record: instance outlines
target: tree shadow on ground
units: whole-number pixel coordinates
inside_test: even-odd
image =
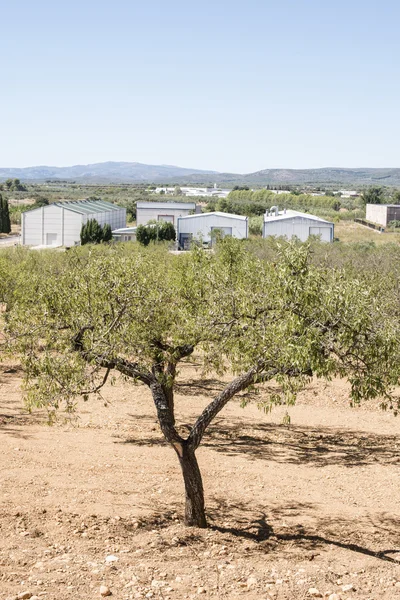
[[[334,547],[394,564],[400,566],[400,517],[385,513],[362,516],[356,519],[333,515],[328,517],[320,513],[319,506],[311,503],[283,503],[279,506],[267,507],[250,507],[244,503],[229,503],[223,499],[213,497],[207,510],[210,526],[208,530],[204,530],[206,538],[210,530],[220,535],[219,542],[241,552],[270,554],[268,555],[294,554],[306,560],[312,560],[322,552]],[[161,506],[145,521],[148,527],[168,528],[182,509],[177,505],[165,507]],[[197,529],[192,530],[188,528],[186,534],[178,538],[179,545],[202,543],[205,541]]]
[[[217,424],[210,426],[208,433],[203,442],[203,446],[208,447],[228,455],[242,454],[252,459],[270,460],[278,463],[305,464],[320,467],[331,465],[338,465],[348,467],[354,467],[378,463],[384,465],[400,464],[400,454],[398,447],[400,436],[321,426],[316,427],[306,426],[290,426],[260,423],[248,424],[238,421],[231,421],[221,427]]]
[[[279,463],[304,464],[319,467],[335,465],[351,468],[370,464],[391,465],[400,464],[400,454],[399,450],[400,436],[380,434],[354,430],[321,426],[317,427],[253,423],[231,420],[212,424],[207,431],[201,446],[229,456],[241,455],[253,460],[265,460]],[[160,445],[165,443],[161,435],[137,437],[132,436],[122,442],[138,445]],[[183,426],[182,434],[188,434],[187,427]]]
[[[212,529],[261,545],[265,543],[270,549],[275,550],[288,548],[292,551],[304,551],[309,553],[308,558],[312,560],[316,551],[332,546],[362,554],[388,562],[400,565],[400,516],[383,513],[362,516],[354,520],[335,515],[329,516],[319,514],[318,506],[311,503],[284,503],[266,510],[261,507],[257,512],[241,503],[232,505],[221,499],[214,499],[208,512]],[[214,524],[216,519],[223,522],[223,526]],[[228,524],[224,522],[224,518],[228,518]],[[233,517],[234,523],[229,522]]]

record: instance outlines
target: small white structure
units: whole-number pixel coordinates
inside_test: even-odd
[[[90,219],[96,219],[101,226],[109,224],[113,230],[126,226],[126,209],[102,200],[83,200],[70,202],[58,202],[22,213],[21,234],[21,245],[52,247],[64,246],[69,247],[80,244],[80,234],[82,226]]]
[[[209,213],[202,213],[179,218],[177,226],[177,238],[180,248],[184,249],[188,249],[192,240],[195,239],[200,240],[205,244],[211,245],[214,238],[218,233],[223,236],[228,235],[240,239],[244,239],[248,237],[248,218],[243,216],[220,212],[211,212]]]
[[[276,236],[284,236],[289,239],[295,236],[302,241],[306,241],[310,235],[320,236],[321,241],[329,242],[333,242],[334,236],[334,224],[313,215],[292,210],[279,211],[277,207],[272,207],[271,210],[264,215],[263,232],[263,237]]]
[[[117,229],[112,231],[113,240],[123,242],[136,241],[136,235],[137,227],[132,226],[134,227],[125,227]]]
[[[341,196],[343,198],[355,198],[359,196],[359,193],[355,190],[338,190],[338,194],[339,192]]]
[[[179,186],[181,192],[183,196],[190,197],[207,197],[226,198],[232,190],[230,189],[226,189],[218,188],[216,184],[214,184],[214,187],[189,187]],[[158,187],[153,191],[157,194],[174,195],[176,194],[176,188],[172,187]]]
[[[150,221],[164,221],[171,222],[176,227],[177,218],[188,215],[196,211],[196,204],[192,202],[137,202],[137,212],[136,221],[137,225],[145,225]]]
[[[376,224],[383,225],[381,226],[385,227],[392,221],[400,221],[400,205],[386,204],[387,205],[377,204],[366,204],[366,220]]]

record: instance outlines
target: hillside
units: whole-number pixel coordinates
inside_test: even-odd
[[[395,186],[400,186],[400,168],[382,168],[378,169],[370,168],[358,168],[354,169],[346,168],[323,168],[319,169],[303,169],[299,170],[289,169],[267,169],[245,175],[243,177],[246,182],[253,184],[266,184],[270,183],[275,184],[282,183],[293,184],[354,185],[370,185],[375,184]]]
[[[10,178],[17,178],[26,181],[65,180],[124,182],[128,183],[143,182],[153,182],[166,181],[172,178],[181,179],[185,177],[194,175],[198,179],[211,175],[214,171],[205,171],[166,165],[148,165],[135,162],[107,162],[87,165],[77,165],[69,167],[59,167],[41,166],[21,168],[0,168],[0,180]]]
[[[87,165],[78,165],[67,167],[58,167],[42,166],[19,168],[0,168],[0,181],[9,178],[17,178],[27,182],[42,182],[48,180],[62,180],[93,183],[149,183],[210,184],[217,183],[221,185],[232,186],[238,184],[245,184],[250,186],[277,185],[328,186],[341,187],[366,186],[375,184],[400,187],[400,168],[355,168],[285,169],[266,169],[247,174],[221,173],[215,171],[184,168],[167,165],[150,165],[134,162],[106,162]]]

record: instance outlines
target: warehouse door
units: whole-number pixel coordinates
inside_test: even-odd
[[[323,227],[310,227],[309,230],[309,235],[315,235],[320,237],[321,241],[325,241],[328,242],[332,241],[331,238],[331,228],[322,226]]]
[[[57,244],[57,233],[47,233],[46,236],[46,245],[48,246],[52,246]]]
[[[189,250],[191,242],[193,235],[192,233],[181,233],[179,236],[179,245],[181,250]]]
[[[225,237],[226,236],[232,236],[232,227],[211,227],[211,242],[212,246],[217,240]]]

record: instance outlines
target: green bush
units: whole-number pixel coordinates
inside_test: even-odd
[[[260,236],[262,235],[263,223],[263,217],[261,216],[257,216],[253,217],[250,217],[249,222],[249,234],[255,236]]]
[[[82,225],[80,236],[81,244],[84,245],[89,243],[96,244],[103,242],[109,242],[112,238],[112,232],[110,224],[105,224],[102,228],[96,219],[89,219],[86,224]]]
[[[0,233],[5,233],[7,234],[11,232],[11,226],[9,209],[8,200],[0,194]]]
[[[138,242],[144,246],[148,246],[152,242],[171,241],[175,241],[176,237],[175,229],[172,223],[168,222],[158,222],[156,223],[151,223],[146,225],[142,225],[138,226],[136,234],[136,238]]]

